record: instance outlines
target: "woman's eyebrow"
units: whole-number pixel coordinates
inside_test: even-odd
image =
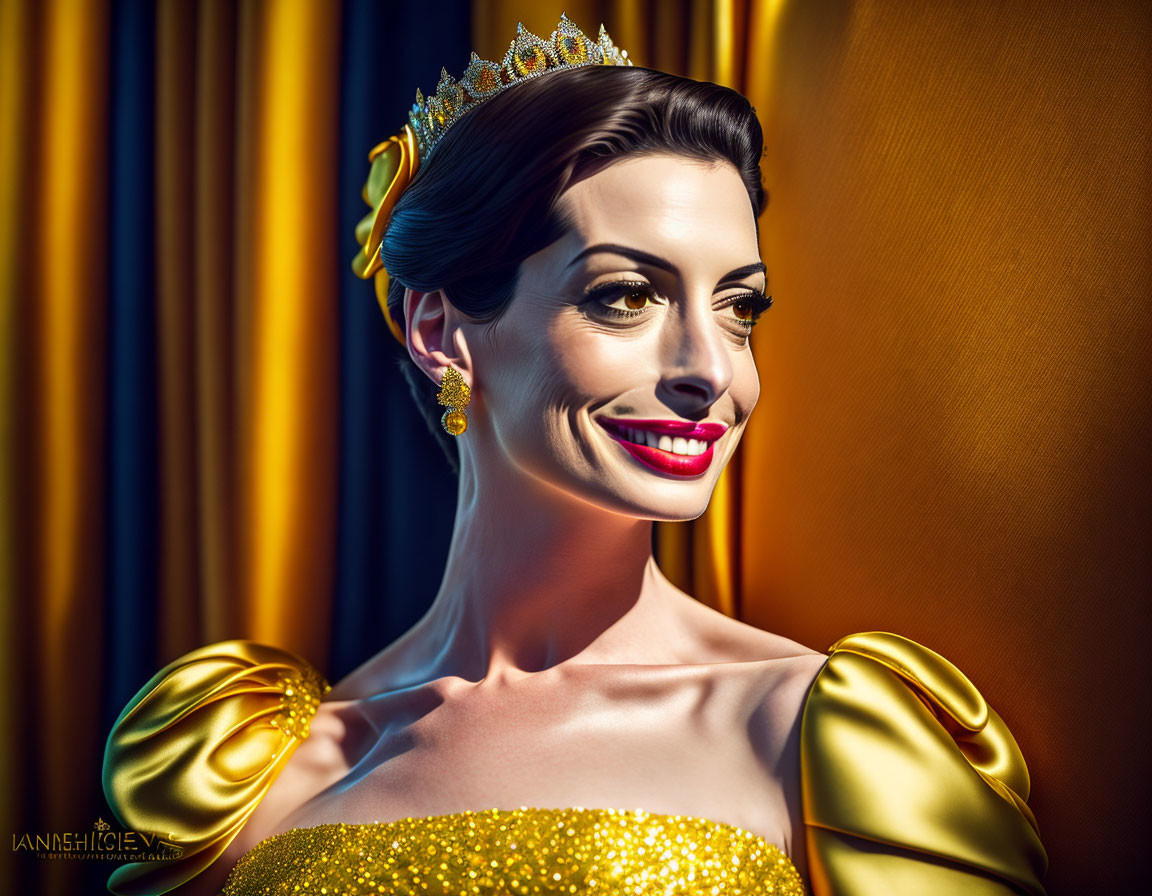
[[[602,243],[586,247],[569,262],[568,269],[588,255],[602,252],[620,255],[642,263],[661,268],[675,274],[679,273],[675,265],[663,258],[641,250],[617,244]]]
[[[766,273],[766,265],[762,262],[756,262],[733,270],[720,279],[719,284],[723,284],[730,281],[739,280],[756,273]]]
[[[587,247],[580,252],[570,261],[565,270],[571,267],[588,255],[602,252],[616,254],[644,264],[660,268],[678,276],[679,272],[676,266],[666,259],[638,249],[617,244],[600,243]],[[742,279],[752,274],[765,272],[766,268],[763,262],[758,261],[733,270],[724,275],[718,282],[722,284],[730,281]]]

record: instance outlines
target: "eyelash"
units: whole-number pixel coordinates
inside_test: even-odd
[[[631,293],[642,293],[651,300],[655,298],[656,292],[652,284],[642,281],[615,281],[588,289],[585,295],[588,301],[595,301],[601,304],[602,310],[619,319],[632,318],[645,313],[648,309],[621,309],[608,307],[603,301],[607,298],[614,300]],[[741,302],[749,302],[752,306],[752,317],[748,320],[737,319],[738,323],[749,332],[757,322],[759,317],[773,305],[772,297],[759,290],[751,289],[727,300],[720,308],[726,308]]]

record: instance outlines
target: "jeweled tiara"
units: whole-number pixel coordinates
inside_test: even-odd
[[[415,132],[421,159],[427,159],[444,135],[458,119],[472,109],[518,83],[554,71],[597,64],[623,66],[632,66],[626,52],[619,49],[601,24],[597,41],[591,40],[563,14],[547,42],[525,29],[522,23],[518,23],[517,33],[501,63],[483,60],[474,51],[468,66],[458,82],[443,69],[435,94],[426,99],[418,89],[408,120]]]

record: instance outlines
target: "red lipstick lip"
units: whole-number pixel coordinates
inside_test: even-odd
[[[595,418],[617,443],[621,445],[631,456],[648,468],[675,476],[698,477],[707,471],[713,459],[713,442],[726,431],[727,427],[721,424],[694,424],[690,422],[604,418]],[[698,455],[682,455],[629,441],[617,428],[625,426],[666,435],[707,441],[705,452]]]
[[[715,423],[695,423],[688,421],[624,418],[597,417],[596,420],[607,428],[615,432],[617,427],[626,427],[654,432],[661,435],[669,435],[706,441],[710,443],[720,438],[728,429],[727,425]]]

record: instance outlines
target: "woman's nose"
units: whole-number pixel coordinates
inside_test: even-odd
[[[724,342],[724,335],[714,319],[710,299],[702,307],[698,305],[670,318],[664,346],[665,364],[659,387],[666,393],[661,396],[664,401],[683,414],[711,406],[728,389],[733,377],[733,368],[729,350]]]

